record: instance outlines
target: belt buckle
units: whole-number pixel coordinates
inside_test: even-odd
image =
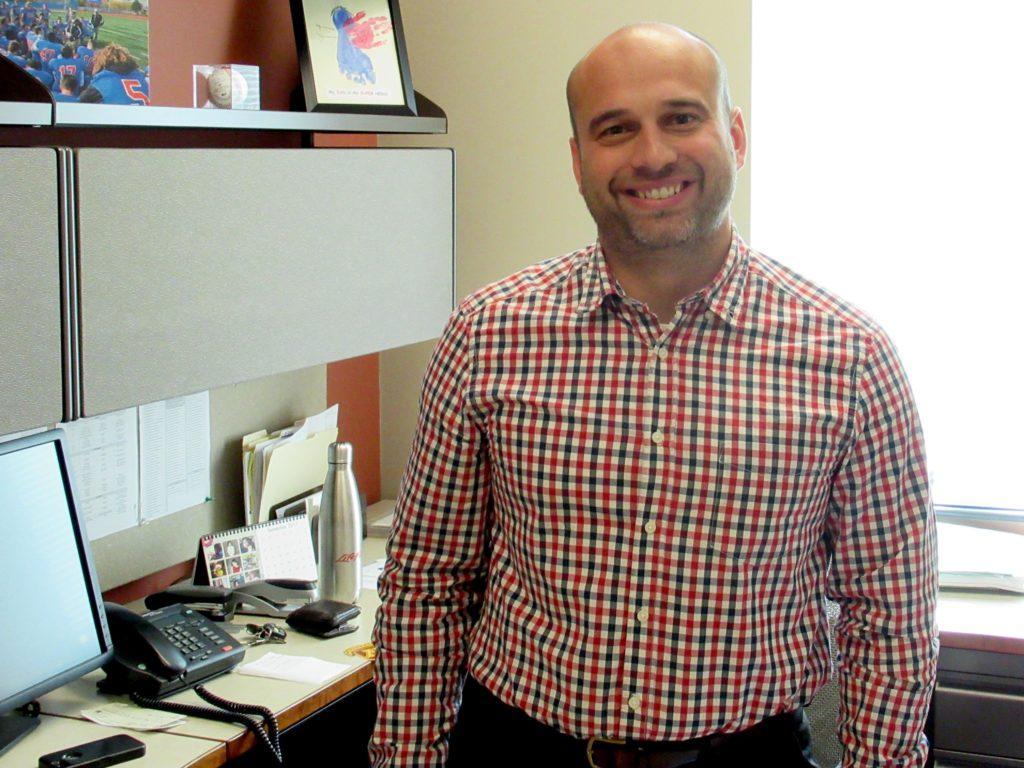
[[[593,736],[587,739],[586,750],[587,761],[589,768],[604,768],[595,763],[593,759],[592,752],[593,746],[597,743],[603,743],[622,746],[626,744],[626,739],[618,739]]]

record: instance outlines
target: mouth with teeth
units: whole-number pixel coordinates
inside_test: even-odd
[[[682,181],[672,184],[667,184],[662,186],[645,189],[625,188],[626,195],[638,201],[648,201],[654,203],[660,203],[666,201],[672,201],[695,184],[691,181]]]

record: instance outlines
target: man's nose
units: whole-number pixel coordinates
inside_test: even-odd
[[[675,149],[663,134],[656,130],[646,130],[640,132],[634,145],[634,150],[631,161],[635,171],[639,174],[656,176],[675,163],[677,156]]]

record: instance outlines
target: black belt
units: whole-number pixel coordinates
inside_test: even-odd
[[[586,744],[586,754],[590,768],[679,768],[697,763],[701,757],[711,752],[732,746],[735,741],[755,739],[774,729],[783,728],[793,730],[803,718],[802,709],[770,717],[744,730],[726,734],[716,734],[677,742],[604,739],[600,737],[591,737]]]

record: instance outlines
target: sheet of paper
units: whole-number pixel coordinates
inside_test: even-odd
[[[384,557],[363,565],[362,572],[362,588],[376,590],[378,580],[384,568],[385,562]]]
[[[209,392],[204,392],[145,405],[139,407],[139,416],[141,516],[143,520],[152,520],[202,503],[210,497],[210,425]]]
[[[296,430],[291,434],[286,442],[299,442],[306,439],[313,434],[337,426],[338,422],[338,404],[333,404],[320,413],[304,418],[296,423]]]
[[[137,525],[139,520],[139,483],[138,464],[139,452],[136,409],[132,408],[103,415],[60,424],[67,434],[70,454],[70,462],[76,488],[77,503],[84,516],[89,539],[94,540]]]
[[[269,652],[259,660],[237,667],[235,671],[242,674],[314,684],[321,684],[340,675],[353,665],[330,662],[312,657],[286,655]]]

